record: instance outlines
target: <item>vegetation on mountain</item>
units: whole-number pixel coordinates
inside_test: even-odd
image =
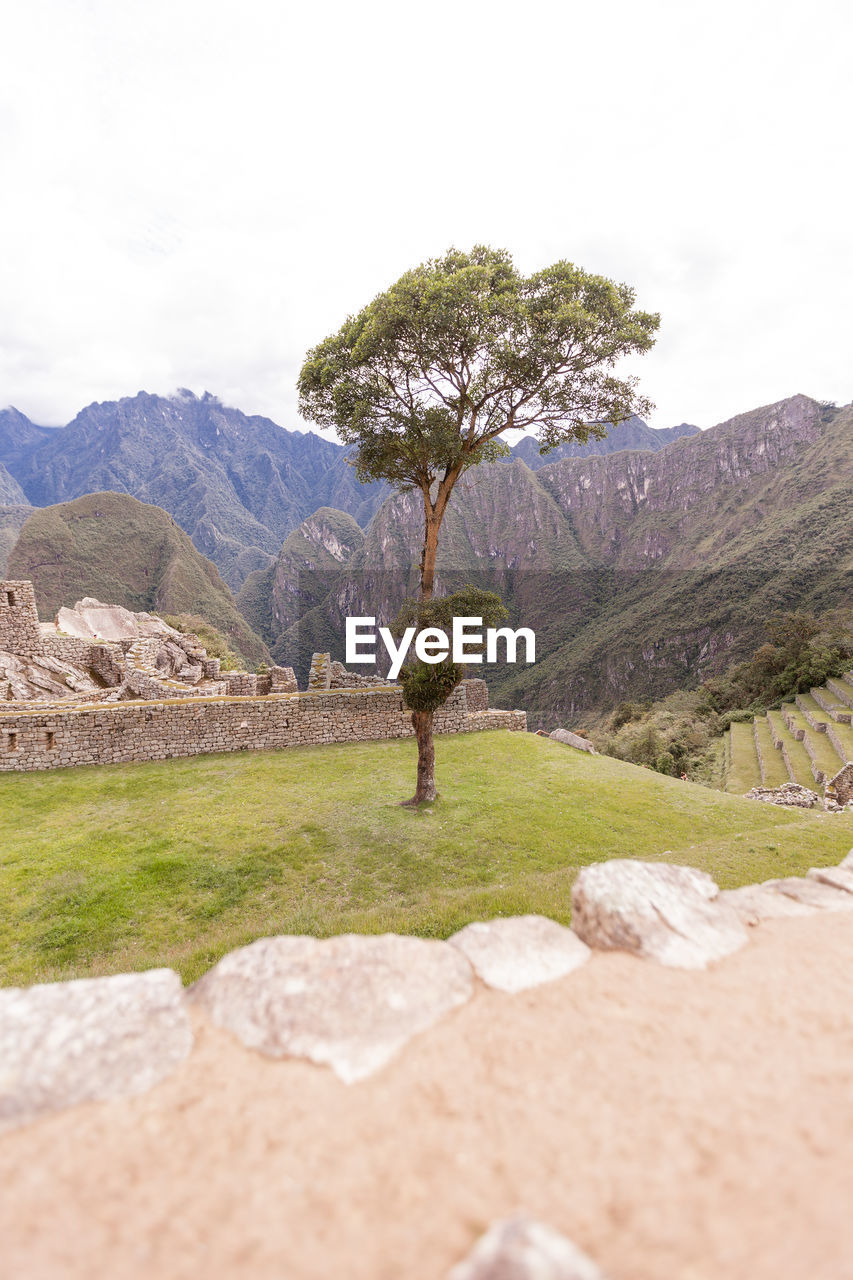
[[[7,577],[8,558],[18,538],[21,529],[32,512],[31,508],[27,505],[13,506],[0,506],[0,577]]]
[[[200,554],[169,514],[155,506],[144,504],[125,494],[107,493],[87,495],[71,502],[31,511],[8,560],[9,577],[33,580],[40,616],[47,621],[61,608],[89,595],[137,611],[199,615],[223,634],[242,664],[253,666],[268,657],[267,649],[236,609],[233,597],[213,564]]]
[[[235,591],[250,572],[268,565],[287,535],[320,506],[335,505],[365,524],[388,492],[382,484],[361,485],[346,462],[347,450],[312,433],[287,431],[266,418],[246,415],[225,405],[208,393],[199,398],[186,391],[168,398],[143,393],[114,402],[91,404],[62,429],[37,428],[13,409],[0,416],[0,457],[35,506],[45,506],[97,491],[123,492],[166,509],[190,536],[198,550],[215,562]]]
[[[537,634],[537,664],[485,670],[495,704],[526,708],[532,727],[592,725],[625,701],[653,702],[680,688],[690,688],[748,658],[764,639],[764,622],[776,613],[802,609],[821,617],[853,598],[853,405],[838,410],[797,395],[661,449],[559,461],[532,472],[519,458],[507,465],[483,465],[462,476],[444,519],[436,568],[444,591],[470,583],[502,595],[513,626],[530,625]],[[321,575],[326,598],[310,610],[310,626],[340,658],[345,613],[374,613],[389,624],[414,586],[423,522],[417,494],[389,497],[366,531],[363,546],[334,574]],[[278,652],[296,651],[297,633],[289,631],[273,642]],[[286,594],[286,573],[272,585],[276,599]]]
[[[578,867],[612,857],[659,859],[700,867],[726,888],[837,863],[853,843],[853,818],[778,809],[695,786],[605,757],[592,757],[531,734],[490,733],[440,736],[436,748],[445,785],[434,810],[407,810],[394,803],[411,772],[411,744],[404,740],[201,757],[158,763],[0,776],[0,844],[15,855],[0,861],[0,982],[13,985],[171,965],[191,982],[229,950],[265,935],[399,932],[444,938],[467,923],[500,915],[538,912],[569,923],[571,885]]]
[[[274,563],[267,568],[256,571],[248,576],[237,597],[238,608],[255,631],[272,647],[289,628],[294,627],[309,611],[325,600],[332,577],[362,546],[365,536],[352,516],[324,506],[314,513],[287,537]]]
[[[423,511],[419,592],[421,603],[433,598],[440,530],[450,498],[462,474],[506,454],[503,432],[519,428],[536,434],[544,451],[570,440],[583,441],[651,406],[636,392],[636,378],[617,378],[612,371],[620,358],[652,348],[660,317],[634,309],[635,291],[562,261],[525,278],[516,269],[508,252],[477,245],[469,254],[454,249],[404,274],[395,284],[308,353],[299,376],[300,409],[305,418],[336,430],[343,442],[354,447],[355,472],[363,482],[385,480],[401,493],[419,492]],[[432,768],[432,710],[413,713],[420,754],[415,802],[434,800],[436,792]]]
[[[686,772],[691,779],[720,785],[722,781],[721,736],[732,723],[751,723],[755,715],[781,707],[783,703],[844,673],[853,658],[853,609],[837,610],[821,619],[800,611],[771,617],[764,623],[768,639],[749,659],[702,683],[697,689],[677,692],[654,704],[625,701],[618,706],[601,729],[589,733],[597,748],[608,754],[673,776]]]
[[[200,397],[183,392],[167,397],[146,394],[90,405],[63,429],[38,426],[14,408],[0,410],[0,478],[3,464],[27,496],[0,497],[0,503],[25,502],[41,507],[101,490],[123,492],[167,509],[203,553],[214,561],[235,593],[249,574],[270,565],[284,538],[317,509],[332,507],[345,511],[364,528],[389,492],[382,482],[362,485],[347,462],[350,449],[311,433],[287,431],[266,418],[247,416],[207,393]],[[635,417],[603,439],[558,447],[552,457],[622,448],[659,449],[672,435],[693,428],[652,429]],[[543,464],[536,441],[525,437],[508,451],[536,467]]]

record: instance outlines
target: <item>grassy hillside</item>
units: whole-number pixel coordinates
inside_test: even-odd
[[[166,512],[121,493],[90,494],[71,502],[32,511],[9,557],[8,576],[33,580],[40,616],[46,620],[54,617],[58,609],[89,595],[137,611],[155,611],[162,614],[199,614],[225,635],[231,647],[252,667],[268,657],[265,647],[237,611],[234,600],[214,565],[196,550],[189,538]]]
[[[604,456],[566,459],[542,466],[535,474],[520,459],[474,468],[460,480],[442,527],[438,559],[441,588],[451,590],[467,581],[502,594],[514,625],[532,626],[537,636],[537,663],[531,668],[505,667],[486,673],[496,704],[525,707],[535,727],[597,717],[628,699],[654,700],[697,683],[747,655],[760,642],[765,618],[776,612],[800,608],[823,613],[853,598],[853,407],[836,410],[796,395],[655,451],[623,451]],[[388,500],[373,518],[362,545],[336,575],[325,571],[303,625],[268,638],[276,653],[303,658],[312,638],[321,638],[341,657],[344,614],[359,612],[392,619],[411,586],[420,551],[423,517],[419,495],[403,494]],[[274,580],[274,596],[284,600],[292,586],[282,565]]]
[[[571,884],[579,866],[610,857],[660,858],[707,869],[724,888],[838,862],[853,843],[853,818],[782,810],[685,783],[616,760],[586,755],[535,735],[491,733],[442,737],[436,743],[440,799],[433,808],[414,813],[397,803],[411,792],[416,746],[405,740],[207,757],[163,763],[0,776],[0,979],[5,985],[169,964],[191,981],[233,947],[272,933],[407,932],[442,938],[473,919],[532,911],[569,921]]]
[[[18,538],[22,527],[33,511],[28,505],[11,505],[9,506],[0,506],[0,577],[8,577],[7,570],[8,558]]]
[[[245,581],[237,598],[237,606],[257,634],[272,646],[284,632],[325,598],[329,574],[339,569],[363,545],[364,535],[352,516],[333,508],[323,507],[318,510],[287,537],[276,560],[267,568],[253,572]]]
[[[844,746],[853,735],[846,722],[851,710],[843,676],[853,662],[853,611],[840,609],[819,618],[802,613],[776,615],[767,622],[767,641],[745,663],[737,664],[693,690],[681,690],[657,702],[623,702],[602,725],[593,727],[590,735],[599,751],[676,776],[685,771],[691,779],[741,794],[763,781],[770,786],[790,780],[812,787],[818,779],[813,763],[830,778],[853,753],[853,745]],[[795,735],[789,732],[788,721],[813,709],[819,721],[834,720],[811,695],[815,690],[828,708],[837,704],[843,722]],[[725,743],[721,737],[732,726]]]

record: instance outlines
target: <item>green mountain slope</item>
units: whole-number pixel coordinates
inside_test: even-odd
[[[256,632],[272,645],[306,613],[326,600],[328,576],[350,561],[363,545],[364,535],[354,519],[344,512],[325,507],[317,511],[286,539],[275,562],[269,567],[249,575],[237,598],[238,608]]]
[[[266,418],[245,415],[208,394],[198,398],[188,391],[166,398],[140,392],[137,396],[88,406],[66,427],[53,430],[37,427],[15,410],[6,410],[0,420],[0,457],[35,506],[45,506],[99,491],[123,492],[165,508],[191,537],[197,548],[216,563],[230,584],[238,588],[248,573],[268,564],[289,532],[321,505],[336,505],[366,524],[388,491],[383,484],[359,485],[342,446],[310,433],[287,431]]]
[[[267,418],[246,415],[206,393],[200,398],[187,391],[167,398],[141,392],[136,396],[88,406],[67,426],[56,429],[37,426],[16,409],[0,410],[0,460],[27,496],[0,496],[0,503],[26,501],[41,507],[100,491],[124,492],[166,509],[190,536],[198,549],[215,562],[235,592],[251,572],[268,567],[287,535],[322,506],[345,511],[364,529],[389,493],[385,484],[360,485],[347,461],[350,451],[311,432],[286,431]],[[581,456],[628,448],[657,450],[672,438],[698,430],[685,425],[655,432],[639,419],[631,419],[600,441],[564,446],[543,458],[534,440],[522,439],[510,452],[535,470],[560,457]]]
[[[154,611],[165,614],[198,614],[224,634],[235,652],[253,667],[267,656],[266,648],[237,611],[234,600],[214,565],[199,553],[167,512],[123,494],[99,493],[31,512],[9,557],[8,577],[33,580],[40,616],[46,620],[53,617],[61,606],[70,606],[87,595],[138,611]]]
[[[32,512],[32,508],[27,505],[13,506],[0,506],[0,577],[8,577],[7,566],[9,556],[18,538],[21,529]]]
[[[449,589],[467,579],[501,592],[514,622],[537,632],[537,664],[532,667],[505,667],[486,673],[497,701],[527,709],[535,726],[603,713],[629,697],[658,698],[676,688],[688,687],[756,648],[769,613],[803,607],[820,614],[849,600],[853,581],[853,407],[831,411],[802,395],[744,414],[696,436],[680,438],[661,450],[567,459],[542,467],[534,474],[521,460],[471,470],[454,496],[442,532],[439,561],[441,584]],[[423,516],[416,495],[395,495],[382,506],[367,529],[363,546],[338,574],[326,574],[326,598],[303,620],[303,629],[339,649],[346,613],[371,613],[388,620],[415,583]],[[269,637],[280,659],[307,646],[293,626],[278,639]],[[287,584],[280,579],[273,590],[284,594]]]

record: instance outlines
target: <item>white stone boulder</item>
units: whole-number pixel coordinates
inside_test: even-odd
[[[458,949],[440,941],[388,934],[380,936],[347,935],[321,940],[306,936],[267,937],[227,955],[189,990],[189,996],[219,1026],[231,1031],[246,1045],[273,1057],[294,1056],[330,1066],[345,1083],[354,1083],[381,1068],[413,1036],[434,1024],[441,1016],[468,1001],[473,991],[472,967]]]
[[[562,728],[558,728],[549,734],[549,738],[562,743],[591,754],[597,754],[593,744],[585,738],[568,730]]]
[[[572,890],[572,928],[581,939],[595,949],[622,949],[672,967],[698,969],[741,948],[748,939],[747,929],[731,905],[719,900],[719,888],[708,874],[692,868],[630,860],[612,860],[581,868]]]
[[[144,972],[0,990],[0,1131],[28,1122],[43,1114],[84,1102],[134,1095],[149,1089],[178,1066],[191,1051],[193,1036],[180,978],[173,970],[160,969]]]
[[[447,940],[465,955],[482,981],[491,987],[510,993],[515,993],[564,976],[585,963],[590,955],[589,948],[569,929],[541,915],[525,915],[469,924]]]
[[[467,1258],[452,1268],[446,1280],[607,1280],[606,1276],[592,1260],[566,1237],[548,1225],[523,1217],[496,1222],[478,1241]]]
[[[121,606],[105,604],[93,598],[86,598],[76,603],[73,609],[62,607],[56,616],[56,627],[63,633],[80,639],[112,641],[143,638],[155,636],[170,637],[180,635],[160,619],[146,612],[135,613]]]

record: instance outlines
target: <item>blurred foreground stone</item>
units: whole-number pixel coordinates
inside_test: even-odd
[[[180,977],[169,969],[0,990],[0,1131],[33,1120],[39,1115],[83,1102],[109,1099],[141,1093],[159,1082],[190,1054],[193,1038]]]
[[[446,1280],[608,1280],[600,1268],[582,1251],[564,1236],[549,1226],[526,1218],[519,1217],[495,1223],[477,1243],[468,1258],[452,1269]]]
[[[234,1033],[246,1045],[273,1057],[294,1056],[329,1066],[348,1084],[376,1072],[413,1036],[435,1023],[441,1016],[469,1000],[474,987],[470,964],[458,950],[443,942],[388,934],[380,936],[346,935],[324,940],[306,936],[283,936],[263,939],[227,955],[189,990],[189,996],[218,1025]]]
[[[595,949],[621,949],[675,968],[700,969],[742,947],[748,939],[747,929],[731,905],[720,900],[718,887],[709,875],[693,868],[629,860],[613,860],[581,868],[573,888],[573,929],[584,942]]]
[[[450,938],[448,942],[465,954],[481,980],[489,986],[510,993],[515,993],[564,976],[585,963],[590,955],[589,948],[572,931],[539,914],[515,917],[496,918],[486,922],[475,922],[465,927]]]

